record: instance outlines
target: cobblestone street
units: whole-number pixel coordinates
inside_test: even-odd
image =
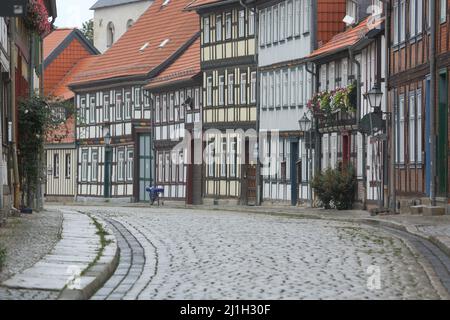
[[[93,299],[407,299],[434,299],[439,297],[416,254],[412,252],[402,239],[388,232],[371,227],[343,222],[281,217],[246,213],[173,209],[80,207],[76,209],[97,214],[109,222],[115,232],[121,251],[119,267],[106,285],[94,295]],[[369,288],[368,279],[378,267],[380,271],[381,289]]]

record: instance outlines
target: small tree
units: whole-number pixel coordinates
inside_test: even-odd
[[[81,31],[90,42],[93,43],[94,30],[94,26],[93,19],[90,19],[90,20],[83,22],[82,26]]]
[[[49,132],[56,129],[64,123],[67,116],[73,113],[73,107],[70,103],[51,97],[43,97],[35,95],[19,101],[18,134],[19,136],[18,149],[19,171],[21,183],[22,199],[22,206],[26,205],[31,208],[33,199],[36,194],[38,184],[42,182],[45,177],[41,163],[40,155],[42,154],[46,137]],[[54,140],[62,137],[53,136]]]

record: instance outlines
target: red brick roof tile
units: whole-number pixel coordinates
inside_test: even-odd
[[[331,40],[321,47],[310,54],[309,58],[320,58],[318,57],[329,55],[333,53],[347,49],[354,45],[359,41],[364,38],[367,33],[371,30],[375,28],[380,26],[384,20],[382,19],[377,19],[374,23],[370,16],[364,20],[354,27],[338,34],[334,36]]]
[[[44,60],[59,46],[74,29],[72,28],[58,28],[53,31],[45,37],[43,42]]]
[[[95,63],[81,71],[70,85],[84,84],[101,80],[133,76],[144,76],[153,71],[171,58],[191,40],[200,31],[198,15],[194,12],[185,11],[184,8],[193,0],[172,0],[166,5],[162,7],[163,0],[157,0],[146,10],[138,20],[113,46],[97,59]],[[170,40],[163,48],[159,46],[166,39]],[[147,42],[147,47],[140,51]]]
[[[156,77],[150,80],[149,84],[145,87],[149,89],[162,86],[170,83],[177,82],[190,79],[199,74],[200,72],[200,38],[196,38],[198,39],[190,45],[173,63]]]

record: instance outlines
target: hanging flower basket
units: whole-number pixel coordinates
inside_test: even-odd
[[[27,27],[31,30],[35,31],[37,34],[42,35],[49,32],[51,28],[50,22],[48,20],[49,18],[47,9],[44,4],[43,0],[30,0],[27,8],[27,12],[26,16],[24,20]]]
[[[328,118],[338,113],[348,113],[356,111],[356,85],[353,83],[348,86],[343,88],[338,88],[332,91],[325,91],[317,93],[309,100],[307,106],[315,116],[320,115],[323,117]]]

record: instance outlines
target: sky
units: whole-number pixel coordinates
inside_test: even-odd
[[[58,27],[77,27],[81,28],[83,22],[88,20],[93,17],[93,11],[88,9],[97,1],[95,0],[57,0],[57,9],[58,15],[54,24]]]

